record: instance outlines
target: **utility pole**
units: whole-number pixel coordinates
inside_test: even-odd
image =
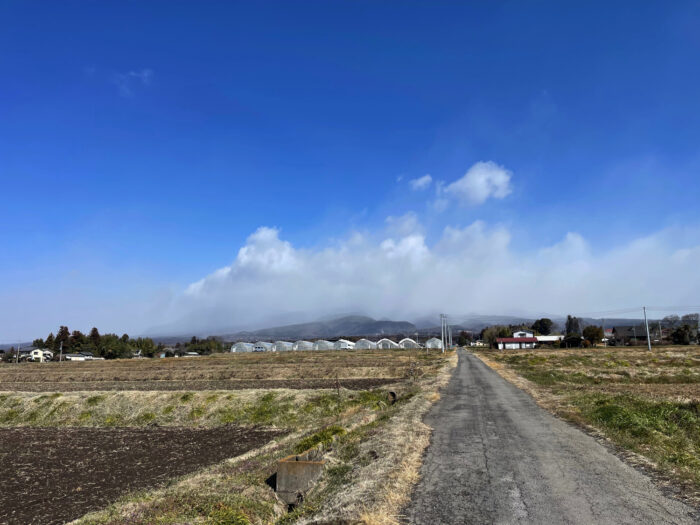
[[[651,343],[650,339],[649,330],[646,312],[646,308],[644,305],[643,309],[645,325],[647,338],[648,350],[651,351]]]
[[[60,344],[60,351],[59,362],[62,362],[62,353],[63,341],[61,341]]]
[[[446,336],[446,325],[445,314],[440,314],[441,322],[441,338],[442,350],[443,354],[445,352]]]
[[[22,341],[18,342],[18,348],[16,352],[16,364],[18,364],[19,360],[19,356],[21,348],[21,342]]]

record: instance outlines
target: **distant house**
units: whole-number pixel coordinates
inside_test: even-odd
[[[537,338],[533,337],[511,337],[507,338],[497,338],[496,340],[497,348],[501,350],[506,349],[534,349],[537,342]]]
[[[53,352],[43,349],[32,349],[28,357],[29,361],[38,362],[42,362],[50,361],[53,357]]]
[[[273,351],[273,344],[269,342],[266,342],[261,341],[254,343],[254,352],[264,352]]]
[[[405,349],[411,349],[420,348],[420,345],[414,340],[410,338],[405,338],[398,342],[399,347]]]
[[[330,350],[334,349],[334,343],[331,342],[326,340],[317,340],[313,345],[313,350]]]
[[[314,346],[312,342],[304,340],[300,340],[293,343],[293,350],[296,351],[309,350],[313,350]]]
[[[429,349],[443,349],[442,340],[439,338],[434,337],[429,339],[425,342],[425,347]]]
[[[386,338],[381,338],[377,343],[377,348],[382,349],[395,349],[399,348],[399,345],[395,342],[391,340]]]
[[[276,341],[273,345],[273,351],[279,352],[286,351],[291,351],[293,348],[293,343],[285,341]]]
[[[513,338],[523,338],[527,337],[530,338],[534,336],[534,333],[530,331],[525,330],[521,330],[513,333]]]
[[[334,349],[339,350],[350,349],[354,349],[355,347],[355,343],[351,341],[343,339],[340,339],[334,342]]]
[[[377,343],[363,338],[364,339],[359,339],[355,344],[355,349],[358,350],[376,349],[377,347]]]
[[[254,352],[254,344],[246,342],[238,342],[233,344],[230,351],[233,353],[237,353]]]
[[[470,346],[475,347],[484,347],[488,345],[483,341],[481,340],[475,340],[477,341],[472,341],[470,344]]]
[[[86,361],[91,360],[94,358],[91,356],[87,356],[82,353],[68,353],[70,354],[65,354],[63,355],[63,359],[67,361]]]

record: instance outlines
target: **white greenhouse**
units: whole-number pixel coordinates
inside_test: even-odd
[[[404,349],[411,349],[420,348],[420,346],[417,342],[410,338],[404,338],[399,342],[399,346]]]
[[[441,339],[433,337],[426,342],[425,347],[431,349],[442,349],[442,343]]]
[[[334,344],[332,342],[325,340],[317,340],[313,345],[313,350],[331,350],[334,348]]]
[[[334,343],[334,349],[339,350],[355,349],[355,343],[351,341],[343,339],[340,339]]]
[[[358,350],[375,349],[377,348],[377,343],[364,338],[357,341],[354,348]]]
[[[272,343],[259,341],[254,344],[254,351],[257,352],[264,352],[273,351],[273,345]]]
[[[273,346],[273,351],[279,352],[284,351],[291,351],[293,348],[293,343],[285,341],[276,341]]]
[[[395,349],[399,348],[399,345],[395,342],[391,340],[386,338],[381,338],[377,343],[377,348],[382,349]]]
[[[254,346],[252,343],[244,342],[238,342],[233,344],[230,351],[233,353],[254,352]]]
[[[300,340],[293,343],[293,347],[292,349],[296,351],[305,350],[313,350],[314,348],[314,343],[304,340]]]

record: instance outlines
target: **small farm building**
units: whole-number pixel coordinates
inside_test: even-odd
[[[530,331],[525,330],[521,330],[513,333],[513,338],[522,338],[529,337],[529,338],[533,337],[534,333]]]
[[[404,338],[398,343],[401,348],[407,349],[416,348],[420,348],[420,346],[417,342],[410,338]]]
[[[303,340],[299,340],[294,343],[292,349],[296,351],[303,350],[311,350],[314,348],[314,344],[312,342]]]
[[[564,335],[547,335],[545,336],[535,336],[535,339],[536,337],[538,343],[545,344],[552,344],[556,342],[561,341],[564,339]]]
[[[291,351],[293,348],[293,343],[285,341],[276,341],[273,346],[273,351],[279,352],[284,351]]]
[[[434,337],[430,339],[425,343],[426,348],[431,349],[441,349],[443,348],[442,341],[441,339]]]
[[[246,342],[238,342],[233,344],[231,348],[231,352],[233,353],[254,352],[254,344]]]
[[[334,349],[339,350],[354,349],[355,347],[355,343],[351,341],[343,339],[339,339],[338,341],[335,341],[334,345]]]
[[[259,341],[254,344],[254,351],[257,352],[262,352],[273,351],[273,345],[272,343]]]
[[[334,348],[334,344],[332,342],[325,340],[318,340],[314,343],[313,348],[315,350],[331,350]]]
[[[377,343],[364,338],[359,340],[355,343],[355,349],[360,350],[372,349],[376,349],[377,347]]]
[[[399,345],[395,342],[389,339],[385,338],[381,339],[377,342],[377,348],[382,349],[394,349],[399,348]]]
[[[496,341],[498,349],[533,349],[538,341],[536,337],[512,337],[510,338],[497,338]]]

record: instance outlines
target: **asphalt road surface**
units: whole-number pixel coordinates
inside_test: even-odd
[[[458,367],[439,401],[428,414],[425,422],[435,429],[421,471],[421,479],[404,514],[409,523],[434,525],[445,524],[698,524],[700,520],[697,513],[687,505],[663,495],[646,476],[624,463],[594,439],[538,407],[529,395],[509,383],[471,354],[460,350]]]

